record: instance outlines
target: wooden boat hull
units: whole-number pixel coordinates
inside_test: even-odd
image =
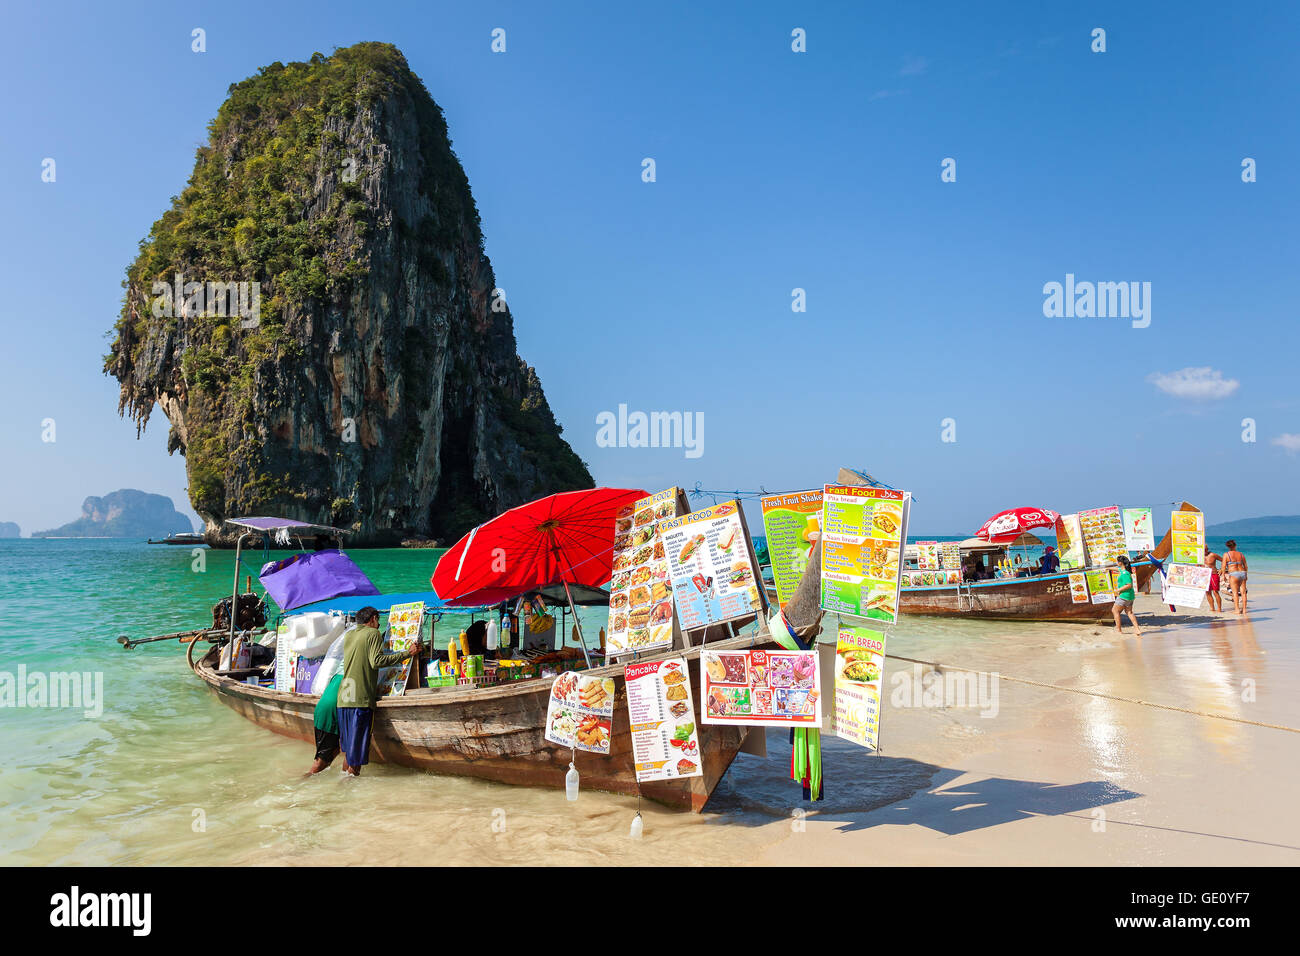
[[[562,789],[571,758],[577,766],[583,788],[645,797],[674,808],[699,812],[741,748],[750,728],[702,724],[699,699],[693,700],[704,776],[638,785],[636,781],[622,665],[611,665],[590,670],[591,675],[616,679],[611,753],[606,756],[579,751],[575,754],[544,739],[544,727],[552,679],[543,678],[479,689],[420,689],[379,702],[373,722],[371,760],[452,775],[476,777],[501,783]],[[217,673],[215,648],[196,664],[195,671],[220,701],[262,728],[302,741],[314,742],[313,713],[318,697],[256,687]],[[641,658],[680,656],[687,659],[693,691],[699,690],[699,647]],[[741,648],[774,646],[764,635],[711,642],[709,648]]]
[[[1111,619],[1111,604],[1073,603],[1067,573],[1023,578],[977,582],[957,586],[902,588],[900,598],[900,612],[907,615],[958,616],[971,619],[1045,621],[1071,621]],[[1149,562],[1133,562],[1136,585],[1140,590],[1156,570]]]

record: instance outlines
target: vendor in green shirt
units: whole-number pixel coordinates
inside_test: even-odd
[[[341,672],[334,675],[323,691],[314,712],[314,725],[316,748],[315,757],[306,775],[316,774],[330,766],[333,760],[339,754],[339,725],[337,715],[337,699],[343,676]]]
[[[396,666],[409,658],[416,658],[423,649],[422,642],[416,641],[404,652],[383,652],[383,639],[378,629],[379,612],[374,607],[364,607],[357,614],[358,626],[345,635],[342,679],[338,696],[338,711],[339,734],[345,771],[354,776],[359,775],[361,766],[368,762],[372,720],[376,703],[380,668]]]
[[[1133,609],[1135,597],[1131,560],[1125,555],[1119,555],[1116,559],[1121,568],[1115,583],[1116,595],[1112,608],[1115,624],[1115,628],[1118,633],[1123,633],[1121,613],[1126,612],[1133,624],[1136,635],[1141,638],[1142,633]]]

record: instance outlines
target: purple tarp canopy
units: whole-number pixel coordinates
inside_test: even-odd
[[[379,595],[380,591],[351,559],[340,550],[324,550],[318,552],[298,554],[288,558],[266,564],[259,574],[259,579],[268,594],[282,610],[287,611],[309,604],[338,597]]]

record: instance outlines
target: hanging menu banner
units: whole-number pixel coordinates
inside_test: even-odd
[[[1110,569],[1091,569],[1086,572],[1086,582],[1091,598],[1091,603],[1096,604],[1113,603],[1115,599]]]
[[[811,553],[821,536],[821,524],[823,492],[819,490],[765,496],[760,499],[768,551],[779,602],[782,606],[792,598],[807,567]]]
[[[424,601],[391,606],[388,613],[389,635],[385,648],[387,652],[408,650],[420,637],[423,621]],[[404,694],[413,663],[410,657],[400,664],[390,667],[380,668],[378,674],[377,697],[384,697],[390,694],[400,696]]]
[[[952,570],[961,571],[961,566],[960,542],[945,542],[940,545],[940,567],[945,570]]]
[[[1212,569],[1202,565],[1170,563],[1166,568],[1166,577],[1162,584],[1162,599],[1165,603],[1177,606],[1197,609],[1201,607],[1210,584]]]
[[[873,750],[877,749],[878,743],[886,638],[884,633],[856,626],[841,625],[838,632],[835,678],[835,735]]]
[[[296,667],[297,655],[293,652],[292,643],[288,636],[289,625],[281,623],[277,629],[276,654],[276,665],[274,683],[275,690],[285,692],[295,692]]]
[[[614,656],[642,650],[670,647],[673,641],[673,596],[663,544],[658,531],[659,522],[689,511],[682,490],[675,487],[641,499],[618,512],[615,521],[615,540],[606,646],[607,653]]]
[[[719,651],[704,650],[702,654],[701,679],[702,721],[707,724],[821,726],[820,678],[816,651],[753,650]]]
[[[940,569],[939,543],[935,541],[927,541],[923,542],[916,542],[918,569],[932,571]]]
[[[1073,603],[1077,604],[1090,602],[1090,597],[1087,582],[1087,575],[1083,572],[1069,572],[1068,579]]]
[[[901,574],[900,561],[910,507],[910,493],[880,488],[826,485],[824,489],[821,600],[822,609],[893,624],[897,621]]]
[[[610,752],[615,691],[615,681],[611,678],[598,678],[565,671],[557,677],[553,683],[547,711],[545,739],[565,747],[606,755]]]
[[[766,609],[766,594],[739,503],[734,499],[681,517],[662,520],[659,527],[681,628],[688,631],[753,615]],[[661,606],[655,605],[651,618],[651,627],[656,622]]]
[[[1171,517],[1171,537],[1172,549],[1171,560],[1176,563],[1199,565],[1204,563],[1205,553],[1204,515],[1198,512],[1182,511],[1173,511]]]
[[[1055,524],[1058,557],[1062,569],[1079,568],[1086,566],[1082,532],[1078,514],[1060,515]]]
[[[635,771],[638,783],[702,775],[701,758],[688,672],[685,660],[675,659],[629,664],[624,669]]]
[[[1122,517],[1126,547],[1128,551],[1145,551],[1152,550],[1155,546],[1152,508],[1123,508]]]
[[[1118,506],[1109,506],[1102,508],[1083,511],[1078,513],[1089,564],[1097,566],[1115,563],[1116,556],[1127,553],[1126,543],[1123,523]]]

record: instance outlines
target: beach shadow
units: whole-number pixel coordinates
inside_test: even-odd
[[[949,789],[942,788],[965,772],[947,768],[936,779],[936,786],[889,806],[871,820],[849,819],[838,830],[850,832],[882,825],[919,825],[951,836],[1038,816],[1057,816],[1080,813],[1143,796],[1105,781],[1093,781],[1066,785],[1004,778],[987,778]],[[817,813],[819,819],[827,818],[827,814]]]

